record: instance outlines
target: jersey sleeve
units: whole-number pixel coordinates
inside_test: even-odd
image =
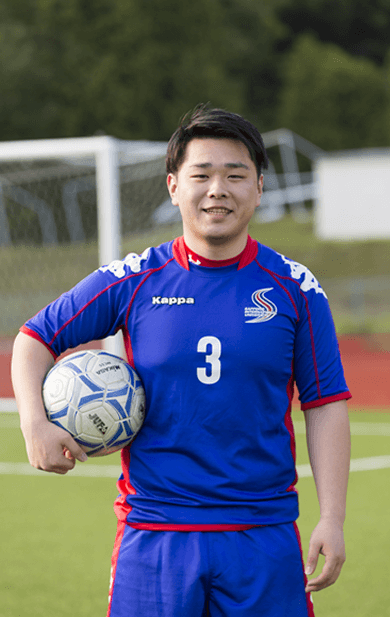
[[[299,395],[302,410],[308,409],[351,397],[345,379],[339,349],[336,332],[327,297],[316,280],[316,284],[305,290],[300,289],[300,317],[297,327],[294,355],[294,373]]]
[[[66,350],[91,341],[101,339],[116,333],[124,325],[126,306],[124,302],[123,286],[129,284],[128,277],[118,278],[111,272],[103,268],[96,271],[83,280],[72,289],[61,296],[39,312],[24,324],[21,331],[38,339],[51,351],[52,355],[56,357]]]

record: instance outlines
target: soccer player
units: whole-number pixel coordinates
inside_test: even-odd
[[[122,331],[128,360],[138,372],[145,388],[147,404],[145,424],[131,446],[122,450],[122,474],[118,482],[119,494],[115,504],[118,526],[112,561],[109,617],[255,617],[313,617],[311,593],[335,583],[345,559],[343,534],[350,445],[346,398],[350,396],[344,377],[334,327],[325,292],[308,269],[248,237],[248,223],[260,202],[267,156],[261,136],[253,125],[237,114],[201,106],[183,120],[169,142],[167,157],[167,185],[173,204],[181,210],[184,236],[100,268],[27,322],[15,340],[13,360],[13,379],[29,460],[36,468],[63,474],[87,457],[67,432],[47,421],[41,398],[42,382],[54,359],[66,349]],[[320,519],[311,536],[305,572],[296,522],[298,515],[294,434],[290,410],[296,383],[306,421],[308,448],[319,500]],[[326,558],[321,572],[309,581],[321,553]]]

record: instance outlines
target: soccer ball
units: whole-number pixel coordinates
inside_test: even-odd
[[[43,399],[47,415],[49,420],[69,432],[89,456],[100,456],[109,454],[123,448],[132,441],[142,426],[145,413],[145,394],[139,377],[129,364],[119,357],[107,352],[98,350],[74,352],[60,361],[48,372],[43,384]]]

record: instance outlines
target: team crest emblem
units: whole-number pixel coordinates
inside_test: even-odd
[[[254,306],[248,307],[245,308],[245,317],[251,319],[246,319],[246,323],[258,323],[268,321],[277,315],[277,308],[275,304],[264,295],[274,289],[272,288],[264,288],[266,289],[261,289],[254,292],[251,297]]]

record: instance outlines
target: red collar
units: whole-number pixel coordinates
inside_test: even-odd
[[[175,239],[173,243],[173,256],[180,265],[187,270],[190,270],[189,261],[198,265],[209,267],[220,267],[238,263],[238,270],[242,269],[250,263],[256,258],[258,251],[258,243],[248,235],[248,238],[246,246],[242,253],[235,257],[227,260],[210,260],[196,254],[186,247],[183,236]]]

